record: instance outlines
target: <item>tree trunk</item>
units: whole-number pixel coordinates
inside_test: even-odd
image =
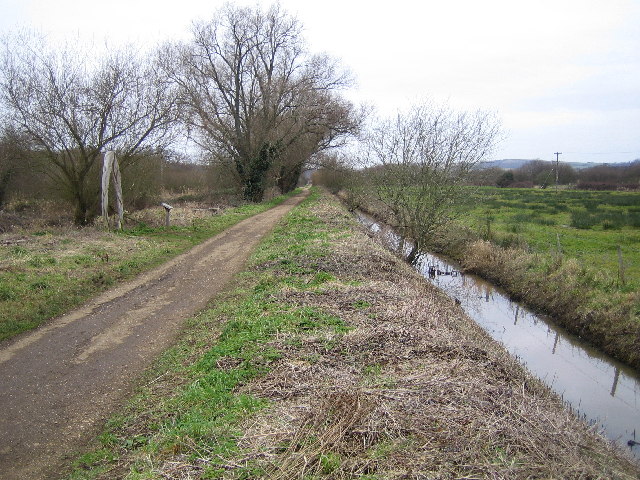
[[[88,205],[86,201],[81,194],[76,197],[76,204],[74,214],[74,222],[76,226],[85,226],[89,223],[90,219],[89,209]]]
[[[263,201],[264,193],[266,186],[266,176],[268,171],[279,153],[277,145],[265,143],[261,148],[257,156],[251,160],[249,166],[247,174],[244,180],[243,191],[243,196],[245,200],[257,203]]]
[[[298,165],[289,169],[284,166],[280,167],[280,173],[277,184],[282,194],[287,193],[295,189],[297,185],[300,176],[302,172],[302,165]]]
[[[85,226],[89,224],[97,214],[95,210],[96,201],[97,201],[98,192],[88,193],[85,185],[76,186],[76,190],[74,193],[75,208],[74,215],[74,223],[78,226]]]

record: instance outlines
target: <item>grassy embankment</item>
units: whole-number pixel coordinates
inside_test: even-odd
[[[559,190],[481,188],[470,203],[471,207],[460,217],[460,222],[435,237],[430,248],[453,257],[468,269],[504,287],[514,298],[522,300],[534,309],[550,314],[563,326],[609,354],[640,370],[640,232],[640,193],[571,191]],[[394,223],[382,209],[371,203],[367,207],[373,214]],[[619,263],[618,246],[622,257],[622,270]]]
[[[179,226],[151,228],[143,224],[118,232],[107,232],[99,228],[38,230],[0,235],[0,341],[36,327],[51,318],[78,306],[89,298],[123,280],[130,278],[167,260],[244,219],[268,209],[282,202],[287,197],[283,196],[264,203],[247,205],[227,210],[223,214],[190,220],[186,226]],[[180,208],[176,208],[173,217],[180,215]]]
[[[563,408],[561,402],[527,373],[445,296],[422,280],[408,266],[368,238],[335,200],[317,192],[291,212],[259,247],[231,291],[218,297],[210,308],[191,319],[181,340],[159,360],[136,398],[109,423],[95,450],[79,458],[72,479],[115,478],[141,479],[160,478],[296,479],[349,478],[372,479],[437,478],[637,478],[640,469],[618,455]]]

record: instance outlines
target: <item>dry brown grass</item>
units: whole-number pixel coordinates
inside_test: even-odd
[[[246,455],[237,464],[256,464],[265,472],[260,478],[282,479],[311,478],[445,479],[462,478],[613,478],[628,479],[640,477],[640,469],[595,432],[568,412],[557,397],[526,371],[446,297],[414,274],[412,270],[357,230],[335,203],[325,200],[313,211],[319,218],[352,231],[348,239],[337,235],[330,255],[313,262],[338,279],[318,289],[301,291],[291,288],[282,291],[278,299],[289,304],[312,306],[337,316],[353,328],[347,335],[324,331],[310,335],[295,334],[281,335],[269,345],[282,351],[282,357],[268,374],[248,384],[242,390],[272,400],[272,407],[246,423],[240,444]],[[308,259],[298,258],[294,260],[303,265]],[[227,476],[235,478],[231,467]]]
[[[66,229],[71,228],[73,224],[73,209],[68,205],[62,202],[58,202],[42,200],[16,200],[3,207],[0,211],[0,234],[21,233],[28,231],[48,230],[65,228]]]
[[[73,207],[69,204],[61,201],[33,200],[15,200],[0,210],[0,234],[9,234],[18,235],[38,231],[58,232],[78,229],[73,223]],[[176,194],[165,193],[159,195],[175,208],[171,211],[171,224],[179,226],[189,226],[195,221],[223,213],[230,203],[236,204],[235,199],[224,198],[219,201],[186,201],[175,198]],[[165,225],[165,210],[158,203],[149,207],[125,212],[125,226],[133,226],[142,222],[151,227],[157,227]],[[93,222],[94,226],[100,229],[102,225],[102,217],[96,217]],[[183,195],[189,195],[196,196],[198,192],[183,192]]]
[[[199,202],[182,202],[179,204],[175,205],[170,214],[170,224],[177,226],[190,226],[195,221],[206,219],[224,212],[225,207],[220,205],[213,206]],[[128,214],[126,220],[130,224],[143,223],[151,227],[159,227],[165,225],[165,210],[160,206],[154,206]]]
[[[59,263],[67,258],[79,255],[87,255],[100,259],[104,262],[114,261],[126,256],[128,252],[144,248],[148,242],[145,238],[117,237],[112,233],[99,229],[89,227],[81,229],[72,228],[35,235],[24,232],[18,233],[0,234],[0,247],[8,247],[0,251],[0,270],[11,270],[22,271],[28,262],[38,256],[53,256]],[[12,254],[10,248],[19,247],[26,251],[21,255]]]

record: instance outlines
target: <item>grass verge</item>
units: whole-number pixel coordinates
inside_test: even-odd
[[[337,201],[317,191],[289,214],[260,246],[234,289],[216,299],[212,307],[192,319],[181,341],[158,361],[135,400],[107,425],[96,450],[79,458],[72,479],[118,478],[139,479],[162,478],[288,479],[515,478],[637,478],[640,470],[570,414],[547,389],[531,377],[454,304],[387,251],[367,238]]]
[[[187,226],[179,226],[152,228],[142,224],[118,233],[89,228],[83,230],[39,231],[18,235],[3,235],[0,241],[0,340],[8,339],[22,332],[35,328],[44,322],[77,306],[93,296],[120,282],[152,268],[217,234],[242,220],[273,207],[285,200],[289,196],[282,196],[265,203],[246,205],[228,210],[223,214],[206,218],[195,219]]]

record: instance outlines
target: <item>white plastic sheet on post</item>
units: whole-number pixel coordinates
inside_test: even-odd
[[[107,151],[104,155],[104,159],[102,173],[101,196],[101,205],[102,215],[107,226],[109,228],[108,206],[109,190],[109,185],[111,177],[113,177],[115,196],[115,203],[117,215],[115,229],[121,229],[123,222],[123,204],[121,178],[118,162],[114,151]]]

